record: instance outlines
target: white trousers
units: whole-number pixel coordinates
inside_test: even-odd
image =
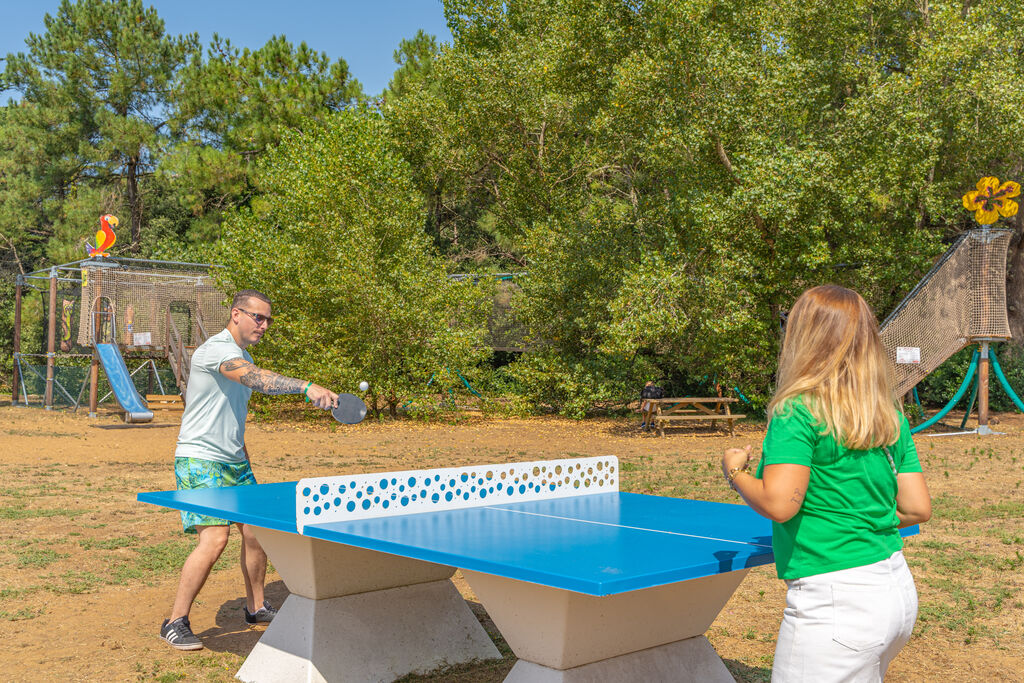
[[[915,585],[902,553],[898,551],[887,559],[869,565],[811,576],[787,582],[787,603],[778,637],[771,680],[775,683],[881,682],[890,663],[910,638],[918,612],[918,599]]]

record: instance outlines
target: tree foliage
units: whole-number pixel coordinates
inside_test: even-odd
[[[180,67],[198,44],[197,36],[171,37],[164,34],[164,24],[153,8],[145,8],[140,1],[62,0],[55,16],[46,15],[43,35],[30,34],[26,41],[28,52],[8,55],[4,77],[9,86],[21,92],[21,102],[6,109],[4,157],[19,164],[3,174],[12,180],[1,189],[0,230],[31,221],[43,236],[58,238],[47,249],[52,260],[66,260],[83,255],[80,241],[89,235],[97,217],[104,212],[127,214],[128,243],[137,250],[142,234],[144,196],[143,179],[152,173],[169,139],[166,119],[167,94]]]
[[[428,396],[431,377],[434,391],[458,384],[456,372],[471,373],[487,353],[478,346],[486,316],[484,291],[470,282],[448,280],[444,262],[434,253],[422,228],[422,212],[407,163],[393,151],[375,114],[348,111],[305,122],[303,130],[286,131],[278,148],[259,162],[256,180],[262,196],[252,207],[235,212],[228,220],[218,256],[227,267],[224,282],[229,291],[252,287],[273,294],[275,318],[279,325],[257,350],[277,371],[315,378],[318,383],[351,392],[361,380],[370,382],[373,407],[394,412],[409,399]]]
[[[296,47],[283,36],[273,37],[263,48],[239,50],[217,35],[204,56],[196,35],[168,36],[156,11],[135,0],[63,0],[54,16],[45,15],[46,32],[26,38],[27,52],[7,55],[4,81],[22,95],[3,109],[0,143],[0,233],[35,245],[34,253],[54,263],[84,256],[81,243],[95,231],[97,217],[103,213],[119,214],[128,234],[120,236],[122,247],[141,255],[173,256],[173,250],[216,240],[224,210],[250,201],[255,193],[248,176],[254,160],[279,141],[281,131],[296,126],[306,117],[337,110],[358,100],[363,92],[341,59],[333,61],[302,43]]]
[[[473,206],[459,215],[478,229],[499,228],[514,258],[528,267],[516,311],[530,327],[534,344],[513,370],[538,398],[563,407],[631,394],[643,373],[683,383],[688,377],[710,375],[763,401],[770,391],[782,315],[802,289],[825,281],[859,289],[882,315],[909,291],[947,240],[970,225],[959,198],[981,175],[1019,177],[1022,157],[1020,92],[1007,86],[1024,75],[1021,32],[1021,9],[997,2],[825,2],[676,0],[658,3],[582,0],[506,3],[495,0],[450,0],[445,7],[455,41],[433,65],[438,95],[420,89],[386,114],[406,156],[431,173],[418,176],[425,194],[442,184],[450,206]]]
[[[402,39],[393,56],[394,61],[398,66],[383,97],[387,99],[401,98],[412,91],[421,88],[436,91],[436,83],[434,79],[434,61],[441,52],[436,37],[420,29],[412,39]]]
[[[283,36],[274,36],[261,48],[240,50],[215,33],[205,58],[197,52],[183,68],[174,88],[172,125],[176,143],[161,165],[161,173],[174,185],[180,205],[194,217],[192,230],[205,237],[216,236],[215,230],[225,210],[248,203],[256,193],[250,177],[254,161],[278,143],[284,131],[297,129],[305,118],[334,112],[357,102],[363,95],[359,82],[351,77],[344,59],[331,61],[326,54],[313,51],[304,41],[295,47]],[[208,230],[196,230],[203,224]]]

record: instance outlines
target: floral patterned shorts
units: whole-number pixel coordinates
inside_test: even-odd
[[[175,473],[178,490],[213,488],[246,485],[253,485],[257,483],[248,460],[237,463],[226,463],[178,456],[175,460]],[[197,533],[196,526],[203,525],[229,525],[230,521],[188,511],[181,511],[182,522],[185,533]]]

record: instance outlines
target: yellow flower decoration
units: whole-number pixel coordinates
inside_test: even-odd
[[[963,196],[963,206],[968,210],[975,212],[975,217],[978,223],[984,225],[992,224],[1000,217],[1012,217],[1018,212],[1018,204],[1009,198],[1019,196],[1021,187],[1019,183],[1012,181],[1008,181],[1000,185],[997,177],[983,177],[977,184],[977,190],[969,192]]]

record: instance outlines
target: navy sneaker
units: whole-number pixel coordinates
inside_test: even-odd
[[[272,621],[274,617],[277,613],[276,609],[272,607],[270,602],[265,600],[262,606],[253,613],[248,612],[247,606],[243,606],[245,621],[249,624],[264,623]]]
[[[198,650],[204,647],[202,641],[191,631],[189,617],[185,616],[177,619],[172,622],[165,619],[162,624],[160,631],[160,637],[173,647],[179,650]]]

